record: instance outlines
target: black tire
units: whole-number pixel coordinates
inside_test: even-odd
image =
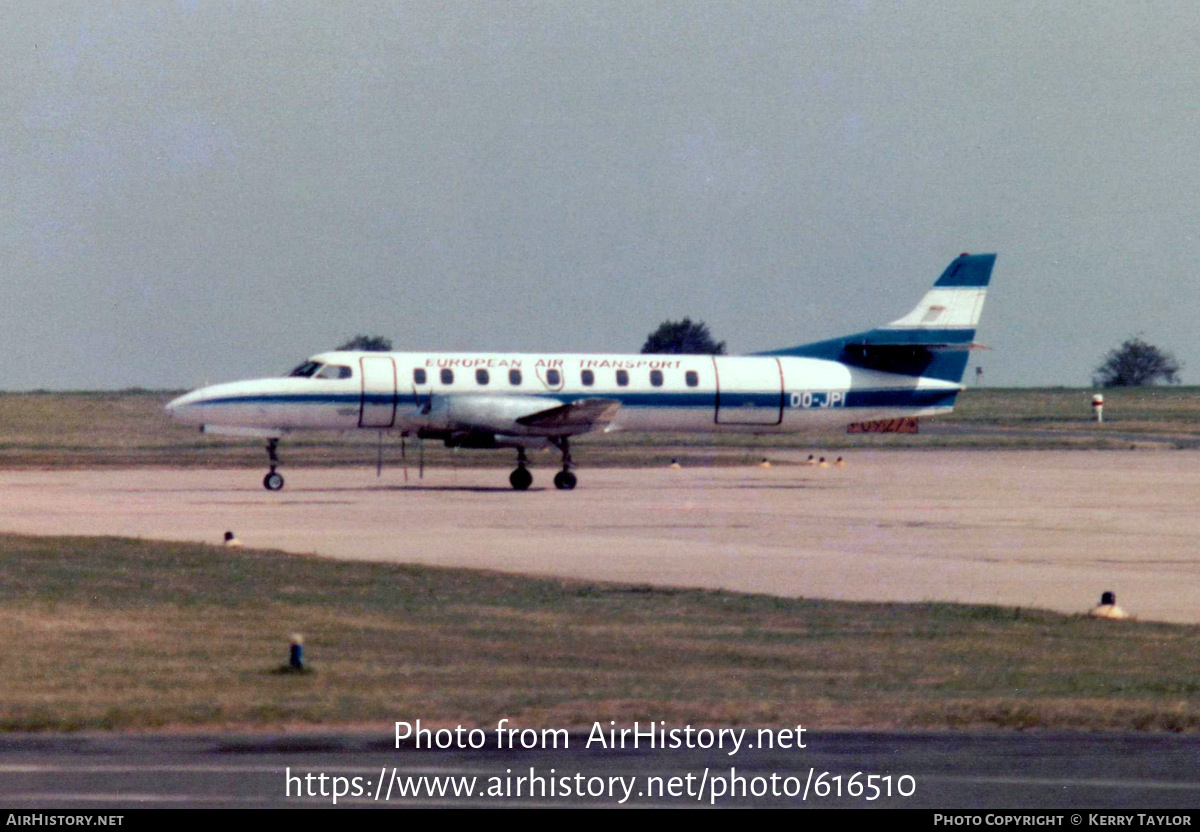
[[[263,482],[264,488],[270,491],[280,491],[284,486],[284,478],[276,472],[270,472],[264,477]]]
[[[523,491],[528,489],[532,483],[533,479],[532,475],[525,467],[519,467],[511,473],[509,478],[512,488],[519,491]]]
[[[562,471],[554,476],[554,485],[560,490],[570,490],[574,489],[577,483],[577,478],[571,471]]]

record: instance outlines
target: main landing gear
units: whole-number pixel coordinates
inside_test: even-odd
[[[549,440],[562,452],[562,470],[556,474],[553,480],[556,488],[560,490],[573,490],[577,483],[577,477],[569,470],[572,464],[568,437],[552,438]]]
[[[568,437],[552,438],[548,440],[562,452],[562,470],[555,475],[553,481],[556,488],[560,490],[573,490],[577,483],[577,478],[570,470],[572,462]],[[534,478],[527,468],[528,461],[524,447],[518,447],[517,467],[509,476],[510,483],[515,490],[521,491],[528,490]]]
[[[270,491],[276,491],[281,490],[284,486],[284,478],[275,471],[279,461],[277,453],[278,441],[277,437],[269,439],[266,449],[268,453],[270,466],[268,474],[266,474],[263,480],[263,484],[264,488]]]
[[[524,447],[518,447],[517,468],[511,473],[509,478],[511,486],[516,490],[521,491],[527,490],[532,483],[533,479],[532,475],[527,468],[527,459]]]

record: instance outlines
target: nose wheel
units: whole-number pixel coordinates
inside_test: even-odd
[[[267,449],[269,460],[269,472],[264,476],[263,483],[264,488],[270,491],[280,491],[284,486],[284,477],[276,472],[276,468],[279,462],[277,452],[278,442],[277,438],[268,439]]]

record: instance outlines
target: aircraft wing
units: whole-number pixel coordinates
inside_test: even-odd
[[[557,434],[586,432],[605,427],[612,421],[621,405],[620,401],[600,398],[585,399],[539,411],[516,419],[517,423],[529,428],[546,431]]]

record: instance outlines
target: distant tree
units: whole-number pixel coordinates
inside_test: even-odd
[[[1182,365],[1173,355],[1150,344],[1135,336],[1127,340],[1119,347],[1109,351],[1093,378],[1093,385],[1103,387],[1150,386],[1161,380],[1173,384],[1181,383],[1178,375]]]
[[[694,322],[686,317],[679,321],[664,321],[655,331],[650,334],[641,349],[642,354],[656,353],[679,354],[700,354],[725,355],[725,342],[715,342],[706,324],[702,322]]]
[[[363,335],[359,334],[336,348],[338,350],[367,351],[386,352],[392,350],[392,343],[390,339],[380,336]]]

